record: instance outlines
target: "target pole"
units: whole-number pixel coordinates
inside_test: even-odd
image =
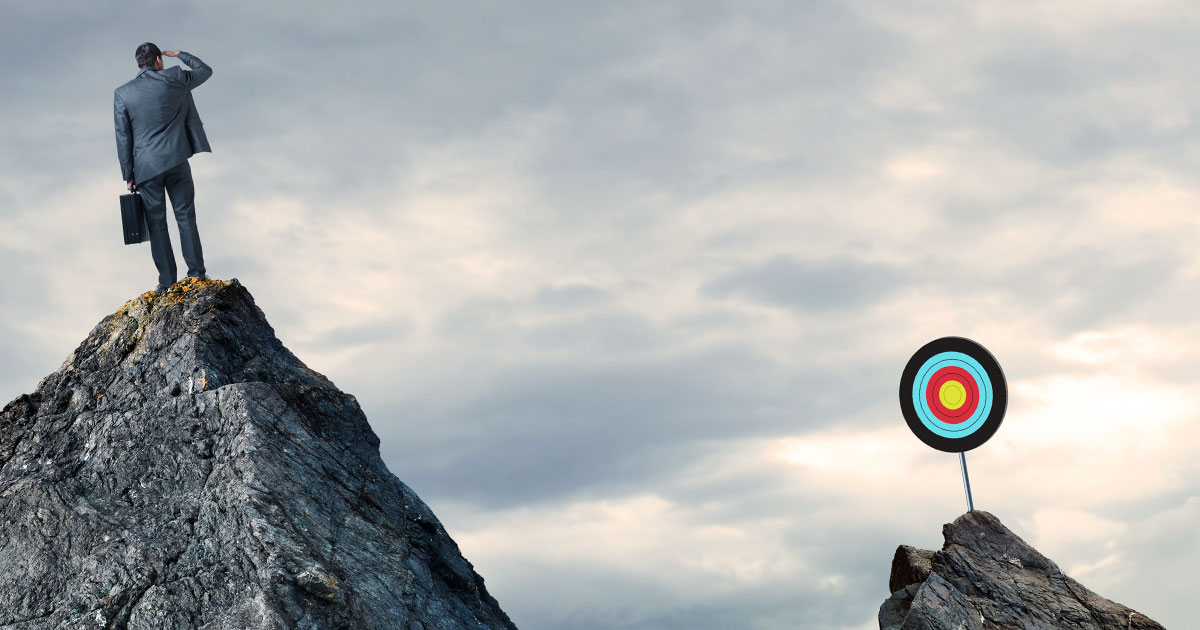
[[[966,499],[968,508],[968,512],[974,511],[972,496],[964,452],[958,452],[962,475]]]

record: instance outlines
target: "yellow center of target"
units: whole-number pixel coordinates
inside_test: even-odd
[[[939,400],[947,409],[954,410],[962,406],[966,401],[966,389],[958,380],[951,380],[946,382],[940,387],[939,394]]]

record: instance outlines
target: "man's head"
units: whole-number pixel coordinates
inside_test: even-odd
[[[147,42],[138,46],[135,52],[135,57],[139,68],[143,68],[152,67],[157,70],[162,70],[161,50],[155,44]]]

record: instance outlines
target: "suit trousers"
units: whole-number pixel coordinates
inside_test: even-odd
[[[158,289],[168,287],[177,281],[177,268],[166,219],[166,206],[164,192],[170,199],[180,235],[182,254],[188,269],[187,276],[198,276],[206,274],[202,249],[197,227],[194,200],[194,186],[189,162],[185,161],[137,185],[144,203],[147,228],[149,232],[152,256],[158,272]]]

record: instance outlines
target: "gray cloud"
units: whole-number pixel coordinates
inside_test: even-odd
[[[1170,321],[1175,305],[1187,300],[1188,286],[1185,275],[1185,258],[1173,251],[1158,251],[1152,256],[1122,242],[1115,242],[1106,247],[1090,246],[1065,249],[1051,248],[1044,251],[1013,250],[1011,260],[978,262],[961,265],[931,256],[912,268],[914,276],[906,286],[923,288],[935,293],[951,292],[966,302],[978,302],[998,295],[1014,307],[1049,325],[1064,335],[1101,326],[1137,321],[1149,317],[1158,321]],[[989,219],[983,218],[976,222],[960,224],[960,229],[968,231],[986,229]]]
[[[717,297],[742,296],[771,305],[810,311],[830,311],[868,306],[884,299],[898,287],[904,277],[888,266],[863,262],[848,258],[832,260],[805,260],[786,257],[777,257],[733,272],[709,282],[703,289],[705,293]]]
[[[608,293],[597,287],[579,284],[572,284],[560,286],[543,287],[537,290],[534,300],[541,306],[566,309],[593,306],[606,302],[610,297]]]
[[[1087,329],[1106,324],[1130,320],[1130,315],[1143,310],[1176,284],[1182,261],[1165,255],[1154,259],[1127,261],[1113,260],[1111,251],[1073,251],[1068,255],[1051,255],[1013,272],[1003,282],[1031,308],[1043,312],[1043,319],[1066,331]]]
[[[388,455],[401,463],[414,486],[440,492],[460,487],[471,500],[501,506],[519,502],[609,491],[615,488],[628,493],[688,459],[697,442],[756,432],[781,433],[797,427],[788,402],[761,399],[766,392],[752,388],[755,377],[770,378],[768,367],[759,359],[729,352],[644,363],[604,361],[591,367],[574,364],[509,366],[481,395],[459,402],[441,415],[425,415],[436,428],[423,441],[398,439]],[[398,409],[389,416],[412,417],[415,413]]]
[[[610,494],[620,495],[648,487],[661,488],[689,461],[719,446],[723,440],[791,435],[829,428],[849,406],[859,410],[888,409],[894,398],[894,370],[886,364],[868,364],[845,370],[793,368],[784,374],[767,359],[729,348],[666,359],[622,360],[600,356],[590,362],[564,361],[477,366],[458,375],[465,381],[459,395],[371,411],[386,426],[407,427],[406,418],[421,418],[429,425],[418,435],[385,431],[385,457],[398,463],[398,473],[420,491],[447,493],[492,507]]]

